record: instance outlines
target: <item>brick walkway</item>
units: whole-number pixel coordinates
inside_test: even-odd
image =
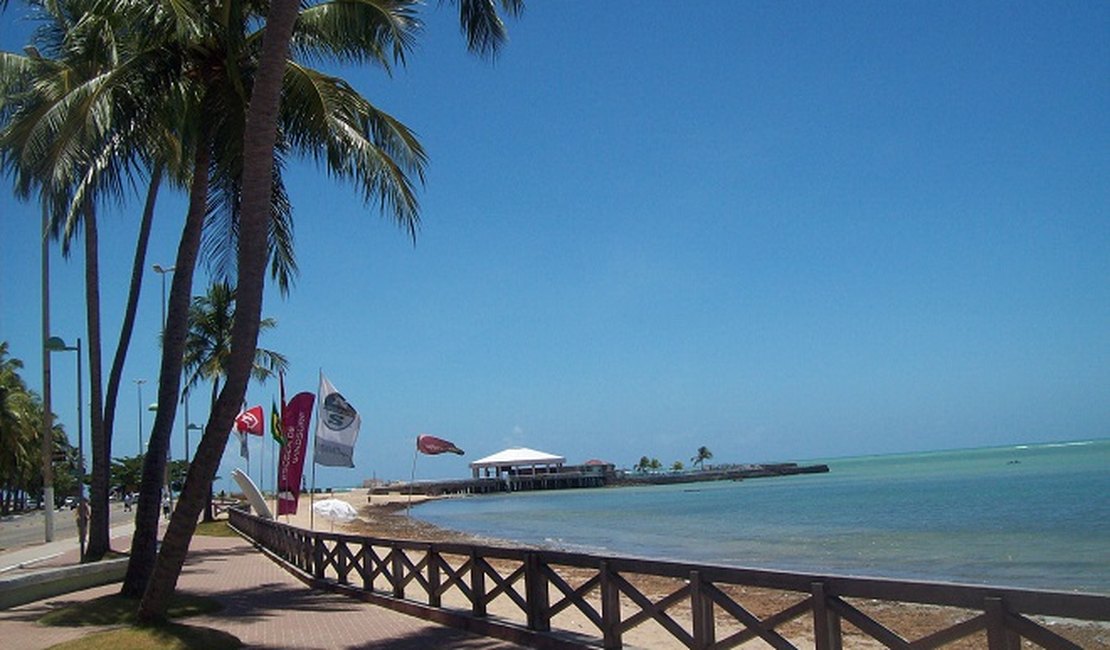
[[[520,646],[442,626],[341,596],[312,591],[242,539],[196,536],[193,540],[189,558],[178,585],[179,590],[210,596],[222,603],[225,608],[213,616],[190,617],[182,623],[219,629],[234,635],[250,648],[422,650],[428,648],[457,648],[467,650],[510,650]],[[46,612],[56,607],[84,601],[119,591],[116,584],[73,593],[0,612],[0,646],[23,650],[35,650],[80,637],[100,628],[62,628],[41,626],[34,622]]]

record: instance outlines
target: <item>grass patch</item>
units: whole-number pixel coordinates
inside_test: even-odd
[[[219,520],[211,522],[199,522],[194,535],[212,536],[215,537],[240,537],[228,524],[227,520]]]
[[[113,594],[52,611],[40,618],[39,624],[48,626],[71,627],[119,625],[135,625],[139,601],[117,594]],[[222,609],[222,605],[214,599],[183,593],[175,593],[167,610],[167,618],[173,619],[191,616],[214,613]]]
[[[233,635],[216,629],[171,623],[159,626],[131,627],[107,631],[91,635],[53,646],[51,650],[146,650],[150,648],[158,648],[162,650],[226,650],[243,647],[242,642]]]

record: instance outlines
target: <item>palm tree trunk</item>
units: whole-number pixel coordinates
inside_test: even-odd
[[[135,250],[128,297],[118,344],[108,379],[103,414],[103,443],[101,447],[93,446],[90,533],[86,556],[87,562],[101,559],[110,548],[109,533],[110,519],[108,515],[110,483],[111,446],[115,412],[123,368],[133,331],[157,195],[163,168],[159,165],[152,171]]]
[[[217,470],[235,416],[245,393],[256,351],[263,298],[272,187],[273,156],[283,73],[299,5],[298,0],[271,0],[260,57],[247,114],[243,155],[244,164],[241,201],[237,299],[228,369],[224,388],[210,417],[175,512],[163,541],[163,545],[139,608],[139,621],[163,621],[169,600],[174,592],[204,500]]]
[[[188,213],[179,244],[167,310],[166,324],[163,334],[157,410],[144,462],[129,563],[122,591],[123,596],[140,598],[145,590],[156,558],[161,496],[168,448],[177,406],[187,328],[187,314],[191,298],[193,273],[199,251],[208,195],[208,169],[211,153],[208,135],[202,133],[196,150]]]
[[[95,206],[90,201],[86,207],[84,220],[85,234],[85,250],[86,310],[90,387],[90,443],[94,464],[94,473],[98,468],[96,461],[99,456],[105,459],[110,451],[110,444],[103,425],[103,402],[99,276],[98,251],[98,230]],[[106,548],[108,535],[109,514],[106,488],[102,495],[96,494],[97,482],[93,481],[93,504],[97,503],[96,498],[101,495],[103,500],[100,506],[92,508],[94,538]],[[107,464],[101,463],[99,469],[104,472],[108,471]],[[101,551],[95,560],[104,555]]]

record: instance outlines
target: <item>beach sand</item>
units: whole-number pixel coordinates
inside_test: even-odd
[[[365,488],[346,492],[316,495],[316,499],[337,498],[350,503],[359,512],[359,518],[349,522],[332,522],[318,515],[311,517],[306,494],[297,515],[280,517],[280,522],[303,528],[395,539],[518,547],[514,542],[475,536],[438,527],[405,514],[409,506],[416,507],[430,497],[397,493],[370,496]],[[948,608],[877,601],[851,601],[855,606],[906,638],[915,639],[970,617],[969,612]],[[723,590],[752,613],[762,618],[780,611],[802,599],[801,595],[771,590],[726,585]],[[1110,629],[1104,624],[1051,620],[1048,627],[1084,648],[1110,648]],[[648,621],[623,634],[626,647],[660,649],[685,648],[654,621]],[[642,575],[625,577],[654,602],[681,588],[683,582],[673,579]],[[596,627],[575,608],[571,607],[552,618],[552,628],[599,637]],[[814,648],[810,619],[803,617],[781,627],[777,630],[800,648]],[[524,617],[507,597],[501,596],[488,606],[490,615],[521,623]],[[866,636],[844,621],[845,647],[867,649],[885,647]],[[594,575],[591,571],[560,567],[558,574],[576,588]],[[950,644],[946,648],[970,650],[986,647],[986,634],[980,633]],[[666,611],[684,629],[691,630],[689,605],[681,602]],[[470,605],[456,589],[444,595],[444,606],[466,611]],[[717,638],[721,640],[741,628],[729,624],[718,608]],[[639,606],[622,597],[622,612],[639,612]],[[761,641],[753,641],[738,647],[747,648],[771,647]],[[595,589],[588,599],[600,611],[599,600]],[[551,599],[554,603],[562,597],[552,589]]]

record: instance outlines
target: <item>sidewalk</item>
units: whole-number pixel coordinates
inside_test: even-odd
[[[186,624],[220,629],[238,637],[247,647],[274,649],[351,649],[422,650],[426,648],[457,648],[469,650],[510,650],[521,646],[460,631],[337,595],[312,591],[242,539],[195,536],[186,565],[178,584],[178,590],[209,596],[224,604],[224,609],[215,615],[184,618]],[[0,632],[5,647],[37,650],[107,628],[61,628],[40,626],[35,621],[51,609],[118,592],[118,584],[89,589],[0,611]],[[34,550],[38,557],[45,557],[56,551],[53,545],[71,545],[72,539],[1,554],[0,566],[10,566],[15,555]],[[44,561],[55,566],[66,561],[77,562],[75,547]]]

